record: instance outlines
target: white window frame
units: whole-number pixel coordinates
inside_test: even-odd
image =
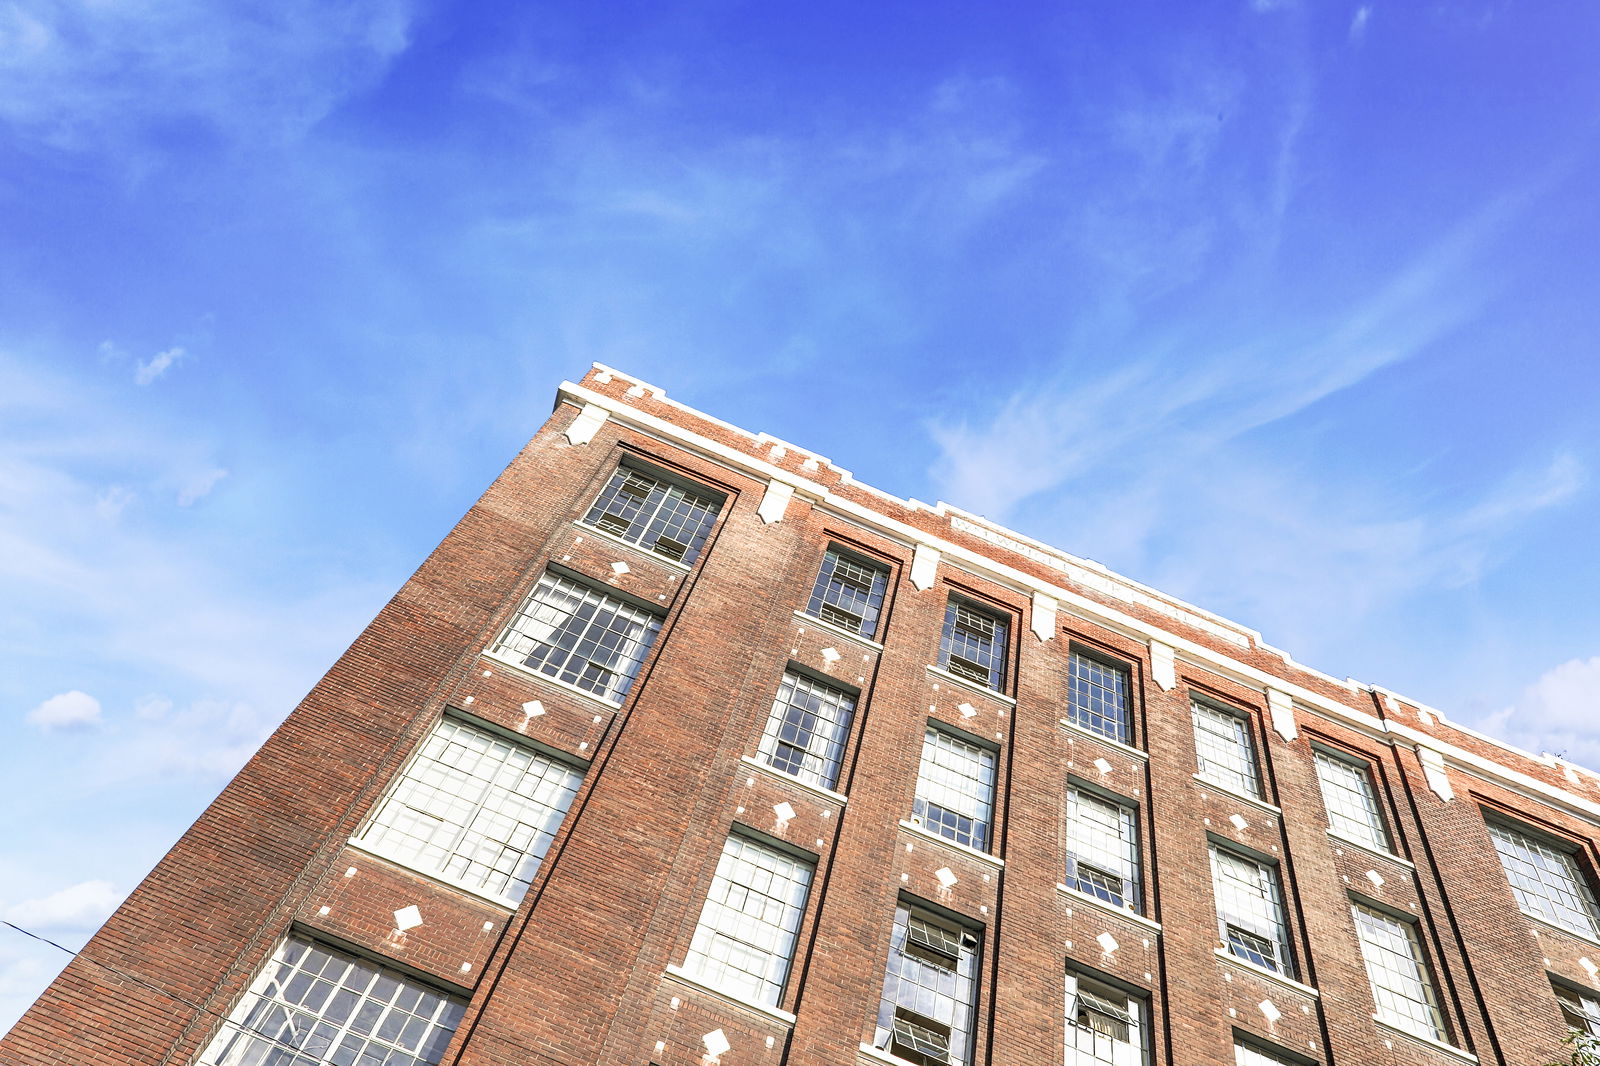
[[[736,831],[726,839],[682,969],[699,982],[740,999],[774,1008],[779,1004],[793,960],[798,933],[805,914],[815,864]]]
[[[1600,941],[1600,909],[1592,887],[1574,851],[1560,845],[1551,838],[1492,816],[1486,818],[1486,827],[1516,902],[1523,913],[1593,941]]]
[[[1552,980],[1552,987],[1565,1022],[1575,1032],[1594,1037],[1600,1037],[1600,994],[1567,983]]]
[[[872,1048],[917,1063],[944,1063],[961,1066],[971,1062],[975,1035],[979,937],[976,932],[905,897],[897,905],[891,936],[883,991],[878,1010]],[[916,1037],[927,1043],[928,1035],[945,1040],[945,1058],[917,1056],[896,1047],[896,1038]]]
[[[1191,697],[1191,715],[1196,745],[1198,776],[1224,789],[1264,802],[1260,768],[1257,758],[1256,745],[1249,718],[1242,712],[1224,708],[1197,697]],[[1213,754],[1208,758],[1208,748]]]
[[[553,568],[544,572],[487,654],[614,706],[621,705],[657,638],[662,624],[661,615]]]
[[[1067,721],[1077,728],[1120,744],[1132,745],[1132,672],[1128,667],[1074,647],[1069,652],[1069,668]],[[1121,684],[1121,705],[1114,729],[1103,728],[1098,722],[1112,722],[1111,718],[1099,709],[1099,705],[1112,702],[1107,694],[1113,691],[1088,670],[1119,677]]]
[[[1253,1040],[1249,1041],[1243,1040],[1236,1036],[1234,1042],[1234,1066],[1298,1066],[1303,1060],[1286,1058]]]
[[[1425,1040],[1447,1043],[1449,1039],[1430,969],[1423,953],[1414,922],[1400,918],[1380,909],[1357,901],[1352,901],[1352,916],[1376,1008],[1375,1018],[1382,1023]]]
[[[1148,1039],[1143,1001],[1102,980],[1068,969],[1065,976],[1065,1066],[1142,1066],[1146,1061]],[[1087,1015],[1100,1020],[1102,1027],[1081,1024],[1079,1019]],[[1125,1028],[1126,1039],[1117,1039],[1116,1032],[1119,1025]]]
[[[911,820],[912,824],[932,834],[984,853],[990,852],[993,842],[993,823],[998,759],[993,749],[966,736],[930,722],[925,733]],[[939,813],[947,814],[956,820],[953,825]],[[963,819],[971,824],[964,832],[960,823]]]
[[[771,769],[824,789],[832,790],[837,786],[844,751],[857,707],[856,695],[837,685],[829,684],[791,668],[785,672],[758,746],[758,755]],[[799,753],[800,767],[791,770],[778,765],[777,760],[783,747]],[[807,742],[803,745],[783,736],[785,727],[793,727],[793,732],[806,734]],[[808,698],[815,701],[814,707],[802,702]],[[798,724],[792,720],[798,714],[801,720]]]
[[[826,550],[804,613],[868,640],[874,640],[882,624],[890,570],[888,566],[831,544]],[[861,588],[852,570],[863,572],[868,587]],[[851,605],[862,607],[860,612],[850,610]],[[846,596],[844,589],[850,589],[856,595]]]
[[[952,592],[948,599],[939,647],[938,668],[974,686],[996,692],[1003,692],[1007,681],[1011,618],[994,609]],[[979,657],[959,653],[968,651],[976,653]],[[983,678],[976,676],[981,670]]]
[[[680,566],[691,567],[698,557],[726,501],[726,495],[684,478],[674,477],[624,461],[618,465],[585,515],[584,524]],[[686,540],[667,536],[669,531],[687,534]],[[643,496],[636,495],[628,489],[643,489]],[[631,508],[622,498],[637,502]],[[632,517],[623,517],[630,509]]]
[[[1317,746],[1312,751],[1320,789],[1329,818],[1329,830],[1335,834],[1385,853],[1393,852],[1388,830],[1379,805],[1370,763]]]
[[[1068,781],[1066,832],[1067,870],[1066,885],[1116,908],[1142,914],[1139,831],[1137,810],[1133,804]],[[1123,888],[1120,902],[1107,898],[1111,894],[1095,874],[1121,880]],[[1111,816],[1116,822],[1114,833],[1107,823]],[[1084,887],[1085,882],[1099,887]]]
[[[1294,980],[1296,973],[1278,869],[1275,865],[1263,862],[1213,841],[1209,848],[1220,948],[1236,958]],[[1258,949],[1261,960],[1250,957],[1232,935],[1234,931],[1272,945],[1274,957],[1270,960]]]

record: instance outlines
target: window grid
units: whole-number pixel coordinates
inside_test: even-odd
[[[1073,652],[1069,661],[1069,697],[1068,720],[1081,728],[1121,743],[1128,743],[1130,734],[1128,713],[1129,675],[1125,670],[1107,665],[1095,659]]]
[[[423,872],[440,874],[462,884],[514,902],[524,896],[582,780],[582,773],[487,731],[445,717],[436,725],[416,759],[408,766],[360,838],[362,844]]]
[[[929,727],[926,733],[913,808],[913,817],[928,831],[982,851],[988,848],[995,776],[995,756],[991,750],[958,738],[937,728]]]
[[[887,572],[885,568],[860,562],[835,550],[828,550],[825,555],[807,606],[807,613],[870,639],[876,635],[887,584]]]
[[[1322,794],[1329,817],[1331,830],[1343,836],[1367,844],[1379,850],[1389,851],[1390,845],[1367,767],[1316,749],[1314,759]]]
[[[1262,794],[1254,758],[1253,745],[1246,722],[1239,716],[1195,700],[1191,704],[1200,775],[1230,790],[1259,799]]]
[[[658,616],[554,573],[546,572],[490,652],[614,702],[620,702],[629,690],[662,624]]]
[[[1067,847],[1068,859],[1066,884],[1121,909],[1139,910],[1139,860],[1136,816],[1132,808],[1103,798],[1075,787],[1069,787],[1067,810]]]
[[[685,969],[710,985],[752,1001],[772,1006],[778,1005],[793,956],[796,935],[805,909],[812,873],[812,866],[778,851],[734,834],[726,842],[685,961]]]
[[[1289,1061],[1266,1052],[1253,1045],[1235,1043],[1234,1048],[1234,1060],[1235,1066],[1295,1066]]]
[[[1401,1030],[1429,1039],[1443,1041],[1447,1039],[1442,1016],[1422,956],[1413,925],[1357,903],[1352,908],[1363,958],[1380,1020]]]
[[[902,903],[897,908],[891,938],[885,986],[877,1017],[873,1046],[916,1062],[968,1063],[970,1056],[977,964],[977,941],[973,935]],[[958,955],[948,958],[921,948],[907,936],[913,917],[926,928],[937,928],[957,945]],[[948,1052],[938,1057],[937,1041],[919,1048],[927,1033],[946,1037]]]
[[[1005,620],[982,611],[953,596],[949,601],[941,639],[939,666],[962,678],[998,691],[1002,688],[1004,680],[1004,657],[1007,649],[1008,625]]]
[[[1523,912],[1592,939],[1600,939],[1600,915],[1594,895],[1574,856],[1537,838],[1491,820],[1488,830],[1519,906]]]
[[[619,467],[586,516],[586,522],[670,560],[691,565],[699,555],[721,505],[715,497],[663,481],[628,467]]]
[[[1213,845],[1210,849],[1220,940],[1232,955],[1293,979],[1295,972],[1288,944],[1288,935],[1276,870],[1271,867]]]
[[[1106,985],[1069,973],[1066,978],[1066,1045],[1068,1066],[1132,1066],[1143,1061],[1144,1038],[1140,1006],[1124,994]]]
[[[1600,999],[1594,995],[1565,985],[1553,983],[1553,990],[1559,1002],[1564,1019],[1569,1027],[1577,1032],[1593,1036],[1600,1036]]]
[[[824,788],[832,789],[837,782],[843,751],[856,704],[855,699],[847,693],[793,672],[786,672],[758,747],[758,754],[773,768]]]
[[[465,1003],[363,959],[298,937],[289,937],[273,955],[220,1032],[197,1062],[201,1066],[428,1066],[439,1062],[464,1012]]]

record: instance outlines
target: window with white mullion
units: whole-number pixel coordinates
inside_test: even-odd
[[[1066,976],[1066,1066],[1137,1066],[1144,1062],[1145,1037],[1141,1005],[1139,1001],[1108,985],[1069,971]]]
[[[897,908],[891,936],[886,977],[872,1046],[901,1058],[927,1066],[947,1063],[962,1066],[970,1061],[978,959],[976,935],[904,901]]]
[[[665,558],[692,565],[702,548],[720,507],[719,499],[708,493],[702,493],[653,477],[635,469],[619,466],[585,518],[586,522]]]
[[[1200,775],[1230,790],[1256,798],[1263,797],[1254,755],[1254,747],[1246,721],[1238,715],[1221,710],[1195,699],[1191,706]]]
[[[985,852],[989,845],[995,778],[995,755],[991,750],[931,726],[926,731],[913,808],[913,820],[928,831]]]
[[[1005,620],[954,596],[948,602],[945,622],[941,637],[939,666],[961,678],[998,691],[1004,684],[1009,625]]]
[[[1425,964],[1413,924],[1361,904],[1355,904],[1352,909],[1362,954],[1380,1020],[1401,1030],[1429,1039],[1445,1041],[1447,1036],[1442,1015]]]
[[[1330,827],[1334,832],[1382,851],[1390,850],[1388,837],[1367,767],[1316,749],[1314,759],[1321,791],[1330,820]]]
[[[1068,789],[1067,820],[1067,885],[1117,907],[1139,911],[1139,863],[1136,815],[1133,809],[1076,787]]]
[[[826,552],[807,606],[807,613],[862,636],[872,638],[876,634],[887,584],[887,568],[861,562],[836,550]]]
[[[1128,743],[1130,738],[1128,707],[1129,703],[1129,676],[1127,671],[1107,664],[1074,651],[1069,658],[1069,687],[1068,720],[1079,727],[1120,743]]]
[[[1600,997],[1593,993],[1560,983],[1551,982],[1565,1021],[1574,1031],[1591,1036],[1600,1036]]]
[[[1235,956],[1291,978],[1296,975],[1289,949],[1287,929],[1276,870],[1272,867],[1213,845],[1210,849],[1220,940],[1229,952]]]
[[[1279,1057],[1261,1049],[1255,1045],[1236,1042],[1234,1046],[1234,1066],[1297,1066],[1289,1060]]]
[[[631,686],[661,626],[659,616],[551,571],[545,573],[490,652],[614,702],[620,702]]]
[[[683,968],[709,985],[754,1002],[775,1006],[779,1003],[792,960],[797,933],[804,911],[812,875],[812,865],[736,834],[727,838]]]
[[[1543,839],[1491,820],[1487,827],[1518,904],[1523,912],[1592,939],[1600,939],[1600,914],[1594,894],[1572,853],[1558,848]]]
[[[821,787],[833,789],[837,782],[843,750],[856,704],[855,698],[848,693],[794,672],[786,672],[758,747],[760,757],[774,768]]]

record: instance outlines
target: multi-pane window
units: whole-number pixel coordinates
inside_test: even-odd
[[[1073,651],[1070,657],[1068,720],[1081,728],[1121,743],[1129,742],[1129,676],[1127,671]]]
[[[903,902],[897,908],[891,938],[885,986],[876,1022],[873,1046],[898,1057],[925,1066],[969,1063],[978,960],[976,935],[950,922]]]
[[[995,756],[992,750],[931,726],[926,731],[913,808],[913,821],[929,831],[981,851],[988,850],[995,780]]]
[[[807,613],[857,634],[870,638],[876,635],[887,584],[887,569],[881,565],[870,564],[831,548],[826,552],[807,606]]]
[[[1332,832],[1379,850],[1389,851],[1389,840],[1378,805],[1370,774],[1366,766],[1318,749],[1314,753],[1316,769]]]
[[[957,597],[949,599],[941,638],[939,666],[958,677],[995,690],[1003,687],[1009,627],[1006,620]]]
[[[1253,1044],[1236,1042],[1234,1046],[1234,1066],[1296,1066],[1291,1061],[1266,1051]]]
[[[515,902],[523,897],[581,782],[580,772],[488,731],[446,717],[440,721],[379,808],[360,838],[363,845],[416,869],[448,878],[477,891]]]
[[[1491,820],[1487,827],[1518,904],[1523,912],[1592,939],[1600,939],[1600,915],[1594,894],[1574,855],[1543,839]]]
[[[738,835],[730,835],[726,842],[685,961],[685,969],[710,985],[752,1001],[773,1006],[778,1005],[793,955],[796,936],[804,910],[812,875],[812,865]]]
[[[1355,903],[1352,908],[1363,958],[1373,993],[1379,1020],[1394,1027],[1424,1038],[1443,1041],[1447,1036],[1442,1016],[1413,925],[1381,911]]]
[[[720,508],[720,498],[710,493],[697,491],[664,481],[632,468],[620,465],[585,518],[585,522],[656,554],[677,562],[692,564],[700,552]]]
[[[464,1002],[369,961],[292,935],[278,948],[215,1039],[197,1061],[197,1066],[422,1066],[439,1063],[466,1007]]]
[[[812,784],[831,789],[837,782],[843,750],[856,704],[855,698],[848,693],[794,672],[788,672],[784,676],[758,748],[759,755],[771,766]]]
[[[1234,792],[1257,798],[1263,796],[1254,756],[1253,744],[1246,721],[1241,717],[1195,699],[1191,706],[1200,775]]]
[[[620,702],[631,686],[661,625],[659,616],[553,572],[546,572],[491,650],[493,654],[568,683],[610,701]]]
[[[1295,974],[1288,944],[1288,935],[1276,869],[1271,866],[1213,845],[1210,852],[1220,940],[1230,953],[1241,959],[1289,977]]]
[[[1066,978],[1066,1066],[1135,1066],[1144,1062],[1145,1038],[1141,1005],[1139,1001],[1108,985],[1068,971]]]
[[[1553,989],[1567,1025],[1577,1032],[1591,1036],[1600,1036],[1600,999],[1593,993],[1563,984],[1553,982]]]
[[[1135,910],[1139,909],[1139,854],[1135,812],[1132,808],[1076,787],[1069,787],[1067,803],[1067,885],[1117,907]]]

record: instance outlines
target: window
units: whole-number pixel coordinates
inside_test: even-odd
[[[1220,942],[1231,954],[1246,961],[1291,978],[1295,975],[1288,944],[1288,938],[1277,874],[1273,867],[1212,844],[1210,851]]]
[[[972,1025],[977,964],[977,936],[943,918],[904,902],[897,907],[891,939],[885,986],[877,1018],[873,1047],[923,1066],[938,1064],[964,1064],[970,1062]]]
[[[1066,1061],[1069,1066],[1133,1066],[1144,1062],[1144,1026],[1140,1002],[1114,987],[1068,971],[1066,978]]]
[[[692,564],[700,552],[720,508],[721,500],[716,494],[683,487],[625,466],[619,466],[585,518],[585,522],[672,561]]]
[[[931,832],[981,851],[988,849],[995,777],[995,755],[991,750],[931,726],[926,731],[913,809],[913,822]]]
[[[1112,666],[1074,651],[1070,656],[1069,697],[1068,720],[1078,727],[1120,743],[1128,743],[1130,734],[1128,710],[1129,676],[1127,670]]]
[[[1560,983],[1552,982],[1554,992],[1567,1025],[1577,1032],[1592,1036],[1600,1036],[1600,999],[1593,993]]]
[[[812,866],[789,855],[739,835],[728,836],[684,964],[686,969],[708,984],[751,1001],[776,1006],[781,998],[812,876]]]
[[[360,838],[362,845],[415,869],[449,879],[477,891],[516,903],[525,894],[583,778],[580,772],[485,730],[446,717],[439,722],[379,808]]]
[[[870,639],[876,635],[887,583],[887,569],[882,566],[865,562],[831,548],[826,552],[806,609],[808,614]]]
[[[1330,828],[1334,833],[1382,851],[1388,851],[1390,847],[1386,830],[1380,813],[1368,768],[1363,764],[1317,749],[1314,753],[1315,766],[1330,822]]]
[[[941,639],[939,666],[960,678],[998,691],[1003,687],[1008,634],[1008,621],[953,596],[949,601]]]
[[[1600,916],[1594,894],[1571,852],[1546,840],[1491,820],[1487,827],[1518,904],[1524,913],[1591,939],[1600,939]]]
[[[1139,907],[1139,855],[1135,811],[1130,807],[1077,787],[1069,787],[1067,801],[1067,885],[1117,907],[1137,911]]]
[[[1234,1066],[1297,1066],[1294,1062],[1267,1051],[1254,1044],[1241,1043],[1236,1040],[1234,1047]]]
[[[1200,775],[1231,791],[1259,799],[1262,794],[1254,758],[1253,744],[1246,721],[1237,714],[1222,710],[1194,699],[1191,704]]]
[[[759,745],[758,753],[772,767],[809,783],[830,789],[837,783],[842,753],[856,704],[855,698],[845,692],[793,672],[786,672]]]
[[[1412,923],[1358,903],[1352,908],[1363,958],[1377,1008],[1376,1017],[1388,1025],[1424,1038],[1442,1041],[1447,1039],[1443,1020]]]
[[[385,1066],[428,1066],[439,1063],[466,1007],[464,1002],[369,961],[293,935],[278,948],[214,1040],[198,1060],[199,1066],[321,1066],[345,1066],[381,1063]]]
[[[546,572],[490,652],[495,655],[563,681],[612,702],[620,702],[627,693],[660,627],[659,617],[626,602],[552,572]]]

